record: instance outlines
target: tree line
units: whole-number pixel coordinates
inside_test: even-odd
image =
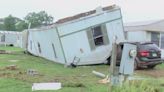
[[[10,15],[6,17],[1,19],[0,28],[0,30],[15,31],[24,31],[22,30],[27,29],[29,24],[31,24],[30,28],[33,28],[45,25],[48,25],[52,23],[53,21],[53,17],[49,15],[44,11],[39,11],[41,12],[36,12],[38,13],[34,12],[29,13],[23,18],[25,19],[22,19],[15,17],[11,15]]]

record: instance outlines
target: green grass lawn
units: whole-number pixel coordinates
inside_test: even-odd
[[[35,91],[38,92],[109,92],[109,84],[99,84],[98,81],[102,79],[100,78],[99,78],[92,74],[92,71],[95,70],[101,72],[105,74],[109,74],[109,66],[107,65],[84,66],[80,66],[76,68],[64,68],[64,65],[58,64],[47,60],[42,58],[36,57],[30,55],[24,54],[23,53],[22,49],[10,47],[0,47],[0,50],[11,50],[16,52],[16,54],[0,54],[0,92],[31,92],[31,88],[33,83],[44,82],[61,82],[62,84],[62,89],[55,91]],[[164,84],[164,77],[156,78],[151,78],[150,76],[151,80],[138,81],[134,81],[126,83],[121,87],[115,87],[112,92],[164,92],[163,86]],[[26,71],[29,69],[33,69],[37,70],[39,74],[34,76],[27,75]],[[7,68],[5,67],[11,65],[16,65],[18,69],[14,70],[6,69]],[[164,71],[164,64],[158,66],[158,68],[163,69]]]

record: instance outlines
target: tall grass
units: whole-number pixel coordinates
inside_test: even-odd
[[[159,85],[163,83],[161,81],[152,79],[153,80],[149,79],[151,80],[144,80],[140,81],[142,80],[138,81],[137,80],[135,81],[126,82],[121,86],[117,86],[113,87],[113,88],[112,92],[164,92],[164,88],[161,86]]]

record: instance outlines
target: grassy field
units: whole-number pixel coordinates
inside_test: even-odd
[[[98,81],[102,79],[100,78],[99,78],[92,74],[92,71],[95,70],[101,72],[105,74],[109,74],[109,66],[107,65],[84,66],[82,66],[75,68],[64,68],[64,65],[58,64],[51,61],[46,60],[42,58],[36,57],[29,55],[25,54],[24,55],[22,50],[18,48],[8,47],[0,47],[0,50],[10,50],[15,51],[16,54],[0,54],[0,92],[31,92],[31,88],[33,83],[44,82],[61,82],[62,84],[62,89],[61,89],[57,91],[35,91],[38,92],[109,92],[109,84],[99,84]],[[164,76],[153,77],[148,75],[144,75],[149,77],[149,79],[144,80],[127,82],[121,87],[115,87],[112,92],[164,92]],[[29,69],[34,69],[38,71],[38,75],[33,76],[27,75],[26,71]],[[10,65],[14,65],[18,66],[14,70],[6,68],[6,67]],[[164,71],[164,64],[161,64],[156,68],[162,71]],[[140,71],[137,71],[136,75],[140,75]]]

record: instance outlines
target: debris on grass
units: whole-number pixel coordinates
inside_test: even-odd
[[[92,73],[98,77],[103,78],[107,77],[106,76],[105,74],[95,71],[92,71]]]
[[[98,81],[98,83],[102,84],[106,84],[110,82],[110,78],[107,76],[107,77]]]
[[[33,69],[28,69],[27,71],[27,75],[34,76],[39,74],[37,70]]]
[[[5,69],[12,70],[17,70],[17,68],[18,70],[17,65],[9,65],[5,67]]]
[[[106,84],[110,82],[110,80],[109,76],[107,76],[104,74],[96,71],[92,71],[92,73],[98,77],[102,78],[104,79],[99,80],[98,83],[102,84]]]
[[[0,73],[0,77],[7,77],[11,76],[11,73],[7,73],[3,72],[5,73]]]
[[[33,83],[32,90],[32,91],[41,90],[57,90],[61,89],[61,83]]]
[[[12,52],[11,51],[1,50],[0,49],[0,54],[11,54]]]

